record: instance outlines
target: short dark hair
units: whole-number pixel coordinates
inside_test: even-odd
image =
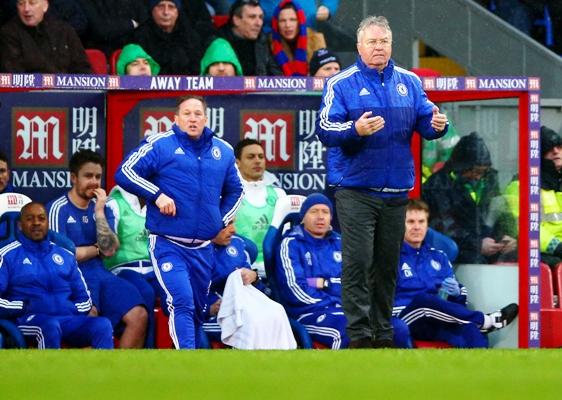
[[[406,209],[406,211],[425,211],[427,214],[429,220],[430,210],[428,204],[424,201],[420,199],[409,199]]]
[[[178,98],[176,102],[176,110],[175,112],[177,116],[179,113],[179,109],[182,103],[188,100],[193,99],[197,100],[201,102],[205,111],[206,111],[207,107],[207,103],[204,97],[203,96],[195,95],[186,95]]]
[[[9,165],[8,158],[6,154],[1,151],[0,152],[0,161],[1,161],[5,162],[8,166],[9,168]]]
[[[237,0],[231,5],[229,13],[229,21],[232,22],[232,19],[235,14],[238,18],[242,16],[242,10],[244,6],[259,6],[261,7],[259,0]]]
[[[100,165],[104,168],[104,159],[100,154],[88,149],[83,149],[73,154],[69,162],[69,171],[77,176],[79,171],[83,165],[89,162]]]
[[[234,150],[235,158],[239,160],[241,159],[241,156],[244,148],[251,145],[259,145],[261,148],[261,143],[258,141],[254,139],[250,138],[246,138],[241,140],[235,145]]]
[[[23,206],[20,211],[20,213],[19,220],[22,221],[23,215],[26,210],[30,207],[34,205],[38,205],[42,207],[45,212],[47,211],[45,206],[43,203],[36,201],[31,201]]]

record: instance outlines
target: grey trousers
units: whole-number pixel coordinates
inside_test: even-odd
[[[342,252],[343,260],[342,283],[342,300],[344,312],[348,320],[347,331],[350,340],[357,340],[362,338],[385,339],[393,340],[393,332],[391,321],[400,251],[405,229],[405,214],[407,199],[382,199],[349,189],[341,189],[335,194],[338,217],[342,233]]]

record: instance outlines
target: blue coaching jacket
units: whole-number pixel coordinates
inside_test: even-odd
[[[403,241],[401,251],[398,272],[398,276],[395,295],[393,314],[398,315],[413,299],[417,295],[421,293],[432,294],[437,296],[441,285],[444,279],[451,277],[455,278],[452,266],[446,254],[439,250],[432,248],[424,242],[419,249],[414,248],[407,243]],[[456,296],[448,296],[448,300],[461,304],[466,304],[467,292],[465,287],[460,284],[461,290],[460,295]]]
[[[414,186],[414,166],[410,148],[410,143],[413,132],[418,131],[425,139],[435,139],[446,134],[447,128],[438,134],[431,126],[433,103],[429,101],[421,85],[420,79],[413,73],[396,66],[391,59],[381,74],[376,70],[368,68],[359,57],[356,63],[331,78],[326,82],[319,114],[316,123],[316,132],[322,143],[328,147],[328,183],[333,186],[373,190],[377,192],[396,194],[405,193]],[[373,116],[381,115],[385,121],[384,128],[372,135],[362,137],[357,134],[354,123],[363,113],[371,110]]]
[[[342,269],[341,238],[339,234],[333,231],[329,232],[325,238],[321,239],[315,238],[305,231],[303,225],[297,225],[282,240],[277,257],[276,274],[281,300],[291,318],[298,318],[301,314],[316,312],[328,307],[339,307],[341,303],[341,273]],[[321,289],[309,284],[306,278],[323,278],[328,282],[327,287]]]
[[[64,315],[87,314],[91,308],[91,301],[86,285],[73,254],[67,250],[54,244],[46,239],[40,242],[35,242],[27,238],[23,234],[19,234],[18,239],[0,249],[0,318],[12,318],[30,314]]]
[[[206,127],[198,141],[190,139],[175,123],[170,131],[150,136],[123,160],[115,175],[116,182],[127,191],[138,195],[147,200],[147,218],[146,227],[152,233],[159,235],[206,240],[214,238],[220,230],[232,220],[241,202],[243,192],[243,188],[238,172],[232,147],[224,141],[215,137],[212,131]],[[173,199],[176,205],[176,217],[162,215],[154,202],[162,192]]]

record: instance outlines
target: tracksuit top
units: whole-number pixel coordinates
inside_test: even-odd
[[[214,238],[219,231],[231,222],[241,202],[243,189],[236,165],[232,147],[227,142],[215,137],[211,129],[205,128],[199,140],[193,140],[175,124],[170,131],[150,136],[125,158],[115,174],[115,181],[127,191],[138,195],[147,200],[147,216],[146,227],[152,234],[191,239],[208,240]],[[168,216],[161,214],[154,202],[162,192],[174,200],[176,207],[176,216]]]
[[[419,132],[425,139],[436,139],[446,134],[447,128],[438,134],[431,126],[433,103],[429,101],[422,87],[420,79],[413,73],[397,66],[391,60],[381,73],[374,69],[368,68],[359,57],[356,63],[326,81],[322,100],[316,123],[316,132],[321,142],[328,147],[328,182],[331,186],[367,190],[388,195],[403,196],[414,186],[414,165],[410,147],[411,138],[414,131]],[[369,136],[362,137],[357,134],[354,123],[367,111],[372,111],[371,117],[379,115],[384,118],[385,124],[383,129]]]
[[[301,224],[293,228],[282,240],[277,257],[276,274],[281,300],[286,309],[289,316],[296,319],[303,314],[317,312],[329,307],[339,307],[341,303],[341,277],[342,265],[341,238],[339,234],[333,231],[329,232],[325,238],[319,239],[312,237]],[[324,278],[328,283],[326,288],[319,289],[308,284],[307,278]]]
[[[39,242],[32,241],[19,232],[18,239],[0,249],[0,318],[12,318],[32,314],[44,314],[56,316],[87,314],[91,308],[91,300],[86,285],[73,254],[67,250],[54,244],[46,239]]]
[[[430,246],[424,242],[419,249],[414,248],[407,243],[403,241],[401,250],[398,271],[398,276],[395,294],[393,314],[397,315],[409,304],[416,295],[422,293],[438,295],[439,290],[444,279],[451,277],[456,279],[450,261],[445,253]],[[461,304],[466,304],[467,289],[460,284],[461,291],[459,296],[448,296],[448,300]]]

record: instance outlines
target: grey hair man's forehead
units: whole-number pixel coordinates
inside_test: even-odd
[[[360,22],[357,31],[357,41],[359,42],[361,36],[365,29],[371,26],[377,26],[386,30],[389,34],[392,39],[392,31],[389,24],[388,20],[383,16],[368,16]]]

